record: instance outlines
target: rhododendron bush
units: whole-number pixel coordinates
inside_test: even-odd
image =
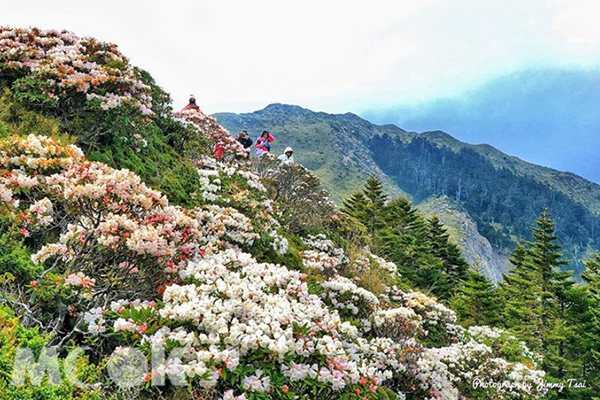
[[[91,103],[96,103],[104,110],[120,107],[125,104],[130,104],[146,115],[152,114],[152,100],[150,94],[150,87],[142,82],[138,70],[129,64],[128,59],[119,52],[114,44],[99,41],[93,38],[81,38],[67,31],[32,29],[15,29],[0,27],[0,72],[4,79],[9,79],[13,90],[29,102],[57,107],[61,102],[65,102],[77,95]]]
[[[223,153],[220,158],[230,159],[236,156],[247,157],[247,152],[239,142],[233,138],[227,130],[218,124],[214,117],[206,115],[201,110],[189,109],[175,113],[176,118],[199,132],[210,139],[213,145],[213,151],[217,154]],[[219,152],[215,151],[219,148]]]
[[[285,226],[293,232],[299,232],[320,227],[326,219],[334,214],[335,206],[329,199],[328,193],[323,189],[318,178],[308,171],[305,167],[294,163],[281,165],[280,161],[269,153],[255,160],[253,167],[256,174],[262,177],[270,198],[276,201],[279,205],[278,212],[281,219]]]
[[[19,313],[23,326],[36,329],[63,353],[72,346],[90,345],[89,356],[99,367],[110,366],[109,354],[125,357],[137,348],[151,364],[141,377],[143,384],[126,392],[130,398],[169,398],[183,385],[189,385],[184,398],[215,399],[535,399],[545,394],[533,383],[544,377],[536,368],[539,359],[523,344],[503,331],[484,327],[462,328],[454,312],[428,295],[399,287],[398,266],[371,253],[331,227],[352,223],[340,216],[316,177],[299,164],[282,165],[269,154],[250,163],[242,146],[212,117],[194,109],[172,114],[164,93],[156,90],[149,76],[131,66],[115,46],[66,32],[0,28],[0,85],[9,88],[16,99],[36,109],[59,115],[67,133],[81,120],[70,113],[90,113],[84,120],[112,139],[110,152],[88,154],[91,146],[78,135],[74,138],[88,153],[76,145],[42,135],[16,136],[0,141],[0,240],[27,260],[27,275],[16,269],[0,276],[0,303]],[[193,184],[172,178],[180,163],[189,166]],[[120,391],[103,377],[100,382],[104,398]],[[369,273],[379,276],[376,290],[362,282]],[[475,379],[490,381],[489,387],[473,387]],[[170,158],[162,164],[144,165],[166,155]],[[167,351],[165,359],[154,363],[157,351]],[[218,158],[207,156],[206,142]],[[122,165],[147,173],[140,175]]]
[[[380,298],[339,273],[337,267],[353,262],[326,235],[306,236],[304,259],[307,274],[324,273],[320,294],[310,291],[306,272],[290,270],[284,266],[259,262],[248,252],[258,236],[252,220],[235,209],[220,205],[233,195],[215,188],[203,207],[188,209],[172,206],[160,192],[148,188],[134,173],[87,161],[76,146],[63,145],[47,137],[30,136],[2,142],[0,146],[0,189],[4,226],[14,237],[39,243],[32,258],[44,267],[44,273],[30,285],[30,293],[5,295],[4,300],[24,314],[29,313],[46,328],[56,333],[54,341],[62,345],[75,341],[100,343],[138,346],[151,358],[151,349],[162,346],[183,349],[159,366],[147,372],[149,381],[159,379],[178,384],[185,380],[210,398],[313,398],[316,389],[320,398],[338,398],[343,395],[377,399],[386,387],[401,397],[458,399],[469,393],[478,393],[467,382],[476,377],[529,382],[539,378],[539,372],[515,361],[502,359],[485,330],[469,332],[456,325],[453,312],[426,295],[392,288]],[[199,174],[204,190],[217,183],[213,176],[235,176],[243,178],[248,189],[265,192],[257,177],[238,164],[234,166],[205,160]],[[526,386],[494,391],[494,398],[535,397],[535,387]],[[444,346],[427,348],[425,339],[434,326],[442,327],[446,335]],[[393,275],[396,268],[377,257],[364,253],[372,261]],[[523,346],[522,358],[531,356]]]
[[[188,209],[169,205],[167,200],[161,193],[149,188],[134,174],[126,170],[116,170],[105,165],[87,161],[75,146],[64,146],[46,137],[29,136],[2,143],[0,190],[4,206],[14,217],[15,234],[33,238],[44,245],[36,251],[32,258],[36,263],[43,263],[50,267],[34,291],[39,290],[45,285],[64,286],[74,290],[87,291],[76,304],[69,304],[71,315],[76,316],[86,307],[104,303],[123,295],[150,295],[170,281],[174,272],[186,265],[187,260],[231,246],[250,244],[257,238],[248,219],[234,209],[209,204],[200,208]],[[41,307],[44,302],[39,302],[31,307]],[[88,278],[92,274],[103,279]],[[90,289],[94,289],[94,296],[89,296]]]
[[[119,52],[116,45],[91,38],[79,37],[72,32],[36,29],[17,29],[0,27],[0,102],[10,109],[8,122],[36,123],[42,118],[48,118],[61,132],[71,135],[90,158],[118,168],[125,166],[136,173],[147,183],[169,195],[170,200],[177,204],[194,205],[189,194],[197,189],[195,170],[188,157],[196,157],[209,151],[210,135],[191,126],[184,125],[181,120],[173,117],[170,96],[157,85],[148,73],[131,65],[126,57]],[[214,129],[223,129],[215,124]],[[52,133],[42,130],[42,134]]]

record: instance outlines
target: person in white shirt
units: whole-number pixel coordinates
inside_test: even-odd
[[[282,165],[285,164],[293,163],[294,161],[293,153],[293,149],[289,146],[285,148],[284,153],[279,156],[277,160],[280,160]]]

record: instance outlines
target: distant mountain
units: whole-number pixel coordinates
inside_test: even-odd
[[[262,110],[246,114],[219,113],[215,115],[220,123],[234,133],[245,128],[255,137],[264,129],[270,130],[277,139],[272,150],[278,154],[288,145],[294,146],[296,160],[315,172],[338,201],[360,187],[369,173],[382,176],[393,195],[405,193],[417,204],[433,197],[447,196],[463,209],[475,223],[479,232],[490,242],[498,256],[507,254],[520,238],[528,239],[531,225],[543,207],[548,207],[557,221],[557,232],[565,247],[565,254],[574,260],[571,267],[578,271],[582,269],[581,260],[593,249],[600,249],[600,237],[597,233],[600,223],[600,186],[571,173],[541,167],[503,153],[489,145],[472,145],[464,143],[441,131],[418,133],[406,131],[394,125],[375,125],[351,113],[336,115],[312,111],[296,106],[273,104]]]
[[[295,149],[295,159],[317,174],[330,193],[333,200],[340,203],[343,198],[351,194],[364,184],[364,180],[372,174],[382,177],[391,193],[397,195],[403,193],[394,182],[387,178],[385,174],[374,162],[370,153],[364,149],[372,137],[388,132],[395,135],[405,132],[394,126],[378,127],[351,113],[335,116],[320,112],[314,112],[297,106],[277,104],[273,104],[260,111],[248,114],[239,114],[223,113],[215,114],[219,122],[234,134],[243,129],[247,130],[255,141],[263,130],[271,131],[276,139],[272,146],[272,153],[280,154],[288,145]]]
[[[597,153],[600,146],[600,70],[564,69],[530,69],[500,77],[455,98],[441,99],[417,105],[407,105],[369,111],[360,114],[366,118],[377,123],[394,123],[411,130],[426,131],[441,129],[464,141],[474,143],[487,143],[532,162],[574,172],[600,184],[600,158]]]

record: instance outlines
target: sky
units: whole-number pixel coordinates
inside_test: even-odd
[[[249,112],[275,102],[295,104],[326,112],[354,112],[401,103],[425,102],[434,98],[456,95],[495,76],[527,67],[545,65],[590,67],[600,65],[600,25],[595,21],[600,5],[596,0],[420,0],[368,1],[306,0],[293,2],[277,0],[162,1],[110,0],[95,2],[64,0],[30,0],[26,2],[2,1],[0,24],[21,27],[32,26],[67,29],[83,36],[88,35],[116,43],[133,63],[149,71],[164,89],[172,94],[176,106],[183,106],[189,94],[194,94],[205,111],[211,113],[220,111]]]
[[[600,102],[595,94],[600,92],[600,26],[597,22],[600,0],[309,0],[297,1],[267,0],[169,0],[105,0],[96,3],[77,0],[32,0],[21,2],[1,0],[0,25],[68,29],[81,36],[90,36],[116,43],[133,64],[147,70],[173,98],[175,108],[183,107],[192,93],[205,112],[252,112],[273,103],[286,103],[332,113],[352,112],[379,123],[396,123],[407,130],[441,129],[462,140],[474,143],[488,143],[531,162],[574,172],[600,183],[599,131]],[[522,71],[549,71],[534,79],[522,80]],[[584,92],[579,82],[592,82]]]
[[[387,108],[381,108],[361,113],[365,118],[376,123],[393,123],[408,130],[420,132],[435,130],[443,130],[465,142],[491,144],[505,152],[534,163],[573,172],[600,184],[600,68],[543,68],[522,70],[490,80],[483,85],[456,98],[440,99],[417,105],[408,104]]]

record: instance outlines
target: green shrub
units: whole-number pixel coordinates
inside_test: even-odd
[[[17,347],[30,347],[36,356],[46,344],[47,337],[39,334],[37,329],[26,329],[20,324],[18,319],[10,309],[0,306],[0,398],[6,400],[100,400],[98,392],[90,391],[75,387],[64,378],[61,386],[51,386],[44,382],[39,386],[34,386],[29,383],[19,387],[12,385],[12,371]],[[77,362],[79,379],[86,383],[94,383],[100,376],[97,366],[90,365],[85,357],[81,357]],[[63,362],[58,362],[61,367]]]
[[[26,106],[18,102],[7,88],[0,94],[0,137],[5,137],[10,134],[18,134],[22,135],[29,134],[36,134],[50,136],[55,136],[59,134],[60,130],[60,122],[56,119],[52,117],[43,115],[36,111],[31,110]]]
[[[32,262],[30,252],[24,247],[18,243],[11,241],[6,234],[0,237],[0,275],[4,275],[6,273],[10,273],[15,279],[16,283],[27,283],[34,279],[41,270],[39,266],[37,266]]]
[[[1,120],[0,122],[0,138],[3,138],[8,136],[8,128]]]

